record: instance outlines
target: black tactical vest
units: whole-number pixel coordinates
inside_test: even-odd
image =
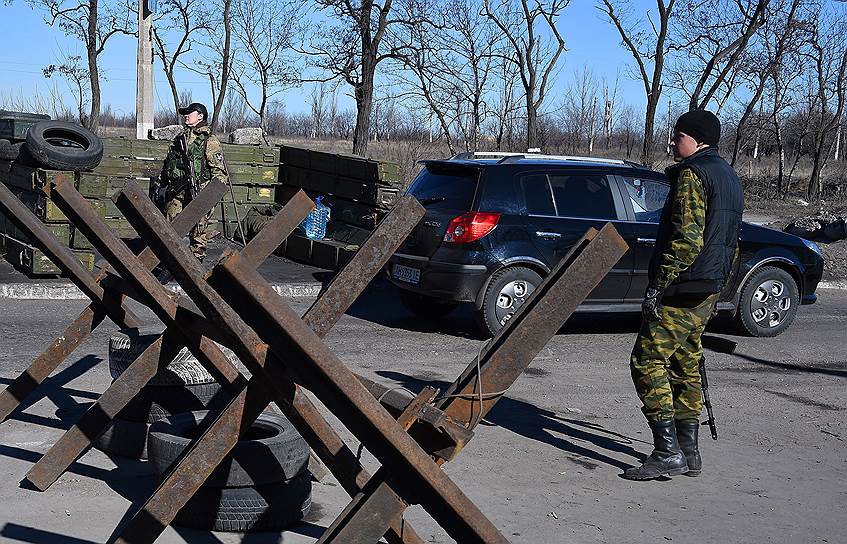
[[[651,284],[657,273],[661,254],[668,250],[671,227],[670,217],[677,186],[678,175],[685,168],[691,168],[701,181],[706,197],[706,218],[703,249],[688,269],[682,271],[676,279],[664,292],[664,296],[717,293],[721,291],[731,272],[741,230],[741,221],[744,204],[743,190],[735,171],[718,153],[716,149],[710,147],[700,151],[682,161],[667,168],[666,172],[671,182],[671,190],[663,210],[657,235],[657,240],[650,266],[650,276]]]

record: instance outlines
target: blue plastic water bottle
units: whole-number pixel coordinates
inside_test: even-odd
[[[321,202],[322,198],[320,195],[315,201],[315,208],[307,217],[301,225],[307,237],[314,240],[321,240],[325,237],[327,225],[330,217],[330,208]]]

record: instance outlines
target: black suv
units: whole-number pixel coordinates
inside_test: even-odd
[[[460,303],[474,303],[482,330],[493,335],[589,227],[599,228],[611,221],[631,248],[579,307],[578,311],[615,312],[638,311],[647,285],[647,269],[655,242],[658,219],[670,187],[664,174],[627,161],[590,158],[476,153],[447,160],[422,161],[423,168],[408,190],[426,209],[426,215],[390,260],[387,269],[390,280],[400,288],[404,305],[416,314],[432,317],[446,314]],[[815,290],[824,270],[820,250],[813,242],[775,230],[745,223],[742,228],[741,251],[732,276],[721,295],[717,309],[733,313],[745,331],[756,336],[777,336],[791,324],[800,305],[816,302]]]

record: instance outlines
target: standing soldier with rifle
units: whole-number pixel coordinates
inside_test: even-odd
[[[166,192],[164,213],[170,222],[180,213],[185,205],[213,178],[226,184],[228,176],[220,143],[206,122],[207,118],[207,108],[201,103],[192,103],[186,107],[179,108],[178,113],[182,115],[186,129],[174,139],[165,161],[161,183]],[[194,255],[202,262],[206,254],[206,247],[212,234],[207,225],[212,214],[211,210],[189,233],[190,246]]]
[[[677,120],[671,145],[676,163],[665,170],[672,185],[661,216],[649,274],[649,284],[642,306],[643,320],[630,360],[631,375],[653,436],[654,450],[641,466],[627,469],[622,477],[634,480],[645,480],[680,474],[699,476],[702,466],[698,443],[699,419],[703,405],[703,385],[700,369],[703,350],[701,336],[714,311],[719,294],[730,275],[737,252],[743,206],[743,192],[738,178],[732,167],[716,152],[720,136],[720,122],[713,113],[703,110],[686,112]]]

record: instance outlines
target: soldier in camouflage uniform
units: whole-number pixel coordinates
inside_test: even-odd
[[[169,187],[168,196],[164,211],[168,220],[172,221],[192,198],[190,173],[186,167],[181,149],[187,150],[187,157],[193,169],[195,186],[200,190],[213,179],[226,183],[228,176],[220,143],[207,124],[207,110],[203,104],[193,103],[177,111],[183,116],[186,127],[183,133],[176,137],[165,160],[162,182]],[[214,233],[208,227],[211,211],[190,232],[189,237],[191,250],[201,262],[205,258],[207,245]]]
[[[697,109],[682,115],[676,123],[672,143],[676,163],[665,170],[672,185],[661,217],[649,273],[649,284],[642,307],[644,318],[629,361],[632,378],[653,435],[654,450],[641,466],[626,469],[624,478],[642,480],[679,474],[700,475],[702,465],[698,445],[699,416],[703,405],[699,361],[703,353],[701,336],[715,308],[719,294],[730,275],[737,250],[743,207],[743,194],[739,180],[730,165],[719,156],[716,149],[720,136],[720,122],[711,112]]]

